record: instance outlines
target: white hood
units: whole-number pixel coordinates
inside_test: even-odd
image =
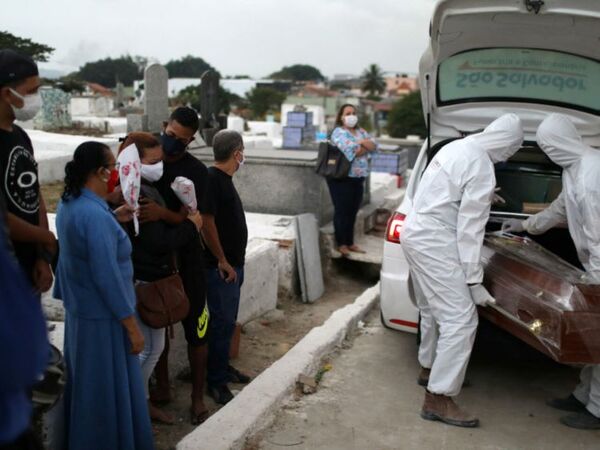
[[[584,144],[572,121],[566,116],[559,114],[552,114],[542,122],[537,132],[537,141],[542,149],[554,163],[566,169],[581,159],[585,151],[594,149]]]
[[[523,131],[520,118],[514,114],[505,114],[491,123],[481,132],[467,137],[465,140],[476,144],[484,149],[488,154],[493,163],[503,162],[507,160],[518,151],[522,144],[523,140]]]
[[[594,146],[600,146],[600,114],[597,110],[571,107],[568,100],[561,102],[539,102],[529,99],[501,99],[490,94],[489,99],[479,98],[475,102],[470,99],[452,103],[440,101],[438,89],[438,70],[441,64],[451,56],[478,49],[535,49],[555,52],[600,61],[600,1],[580,0],[546,0],[539,13],[528,11],[525,0],[442,0],[436,6],[430,26],[430,44],[420,60],[420,82],[425,116],[430,111],[432,138],[456,137],[482,129],[496,118],[506,113],[516,113],[521,119],[527,140],[532,140],[540,123],[550,114],[559,113],[570,116],[584,143]]]

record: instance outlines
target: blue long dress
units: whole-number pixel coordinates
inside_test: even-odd
[[[68,379],[65,393],[66,441],[69,450],[142,450],[154,448],[151,428],[138,357],[130,353],[131,346],[127,333],[119,321],[134,314],[135,302],[131,256],[131,246],[128,236],[115,219],[106,202],[85,188],[81,195],[59,205],[56,222],[60,248],[54,296],[63,300],[66,311],[64,352],[68,371]]]

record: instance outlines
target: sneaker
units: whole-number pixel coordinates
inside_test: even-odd
[[[214,386],[208,385],[208,394],[213,398],[216,403],[224,405],[231,401],[234,397],[226,384],[223,384],[218,386]]]
[[[462,409],[455,403],[451,397],[432,393],[426,390],[425,398],[421,413],[423,419],[435,421],[440,421],[453,426],[473,428],[479,426],[479,420]]]
[[[231,382],[236,383],[247,384],[251,381],[251,377],[241,372],[232,366],[228,366],[228,371],[230,379]]]
[[[572,394],[565,398],[557,398],[549,400],[545,403],[549,406],[556,409],[569,412],[574,412],[576,413],[586,411],[585,405],[578,400],[573,394]]]
[[[560,418],[560,422],[568,427],[585,430],[600,430],[600,418],[595,416],[585,409],[583,412],[581,412]]]

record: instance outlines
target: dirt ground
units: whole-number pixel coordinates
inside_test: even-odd
[[[51,213],[55,213],[59,200],[64,188],[64,182],[56,182],[54,183],[44,184],[40,186],[40,189],[46,205],[47,212]]]
[[[238,358],[232,361],[232,365],[253,377],[255,377],[281,357],[314,327],[320,325],[336,310],[352,302],[367,288],[373,285],[378,280],[378,273],[373,267],[350,261],[341,260],[334,263],[327,278],[325,295],[314,304],[303,304],[297,299],[280,299],[278,307],[284,314],[284,319],[272,322],[257,320],[241,334],[240,353]],[[156,450],[166,450],[174,448],[177,442],[195,428],[189,422],[189,398],[192,386],[180,376],[172,378],[173,401],[163,408],[177,418],[177,424],[172,426],[154,424]],[[215,404],[210,397],[205,396],[207,405],[214,414],[221,406]],[[229,384],[234,394],[244,387],[241,385]]]

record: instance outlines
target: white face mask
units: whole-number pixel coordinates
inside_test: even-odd
[[[243,166],[245,162],[245,158],[243,153],[241,153],[242,158],[240,162],[238,159],[237,163],[238,161],[238,167],[237,171],[238,170]]]
[[[151,182],[156,182],[162,177],[163,173],[163,161],[153,164],[141,164],[141,175],[144,180]]]
[[[348,128],[353,128],[357,125],[358,121],[358,117],[355,115],[348,115],[343,118],[345,126],[350,127]]]
[[[16,120],[25,121],[33,119],[40,109],[42,105],[42,101],[40,93],[38,92],[34,94],[23,96],[14,90],[10,89],[11,93],[23,101],[23,107],[18,108],[11,104]]]

